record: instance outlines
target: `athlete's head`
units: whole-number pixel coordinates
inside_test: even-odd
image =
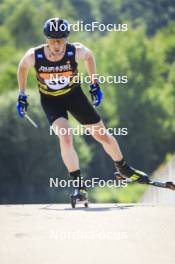
[[[65,48],[66,42],[67,42],[67,38],[70,32],[70,27],[67,21],[59,18],[51,18],[45,22],[43,32],[44,30],[44,35],[46,36],[48,45],[52,52],[57,53],[57,54],[62,53]]]

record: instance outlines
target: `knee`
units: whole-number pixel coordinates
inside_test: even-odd
[[[94,136],[94,138],[98,141],[102,143],[109,143],[110,141],[110,135],[109,135],[105,133],[104,135],[99,133],[96,133]]]
[[[69,135],[65,135],[63,136],[59,136],[60,144],[62,146],[64,146],[64,148],[70,148],[72,145],[72,137]]]

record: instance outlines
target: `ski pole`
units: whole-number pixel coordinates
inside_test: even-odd
[[[27,115],[29,114],[25,114],[25,116],[30,123],[36,128],[38,128],[38,125]]]

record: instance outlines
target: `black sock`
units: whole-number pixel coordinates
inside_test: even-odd
[[[126,163],[126,162],[123,157],[120,161],[114,161],[115,166],[117,169],[123,167]]]
[[[79,170],[77,170],[69,173],[71,178],[74,180],[78,180],[79,182],[78,181],[78,186],[79,188],[82,187],[84,188],[85,186],[84,185],[83,178],[81,176],[81,171]]]
[[[71,176],[73,180],[76,180],[81,177],[81,171],[79,170],[75,170],[77,171],[69,172],[70,176],[70,178]]]

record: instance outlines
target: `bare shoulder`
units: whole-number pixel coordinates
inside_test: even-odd
[[[31,48],[28,50],[27,51],[24,55],[20,62],[20,65],[27,68],[34,67],[35,63],[35,50],[43,46],[44,45],[42,45],[35,47]]]
[[[71,44],[73,45],[77,48],[80,48],[84,46],[82,43],[78,42],[75,42]]]
[[[34,66],[35,64],[35,48],[31,48],[28,50],[27,51],[22,58],[19,65],[22,67],[29,68]]]
[[[86,59],[89,55],[91,53],[90,49],[81,43],[77,42],[76,43],[72,43],[72,45],[74,45],[76,49],[76,58],[77,60]]]
[[[77,42],[71,44],[74,45],[76,49],[77,50],[81,50],[88,49],[89,50],[84,44]]]

